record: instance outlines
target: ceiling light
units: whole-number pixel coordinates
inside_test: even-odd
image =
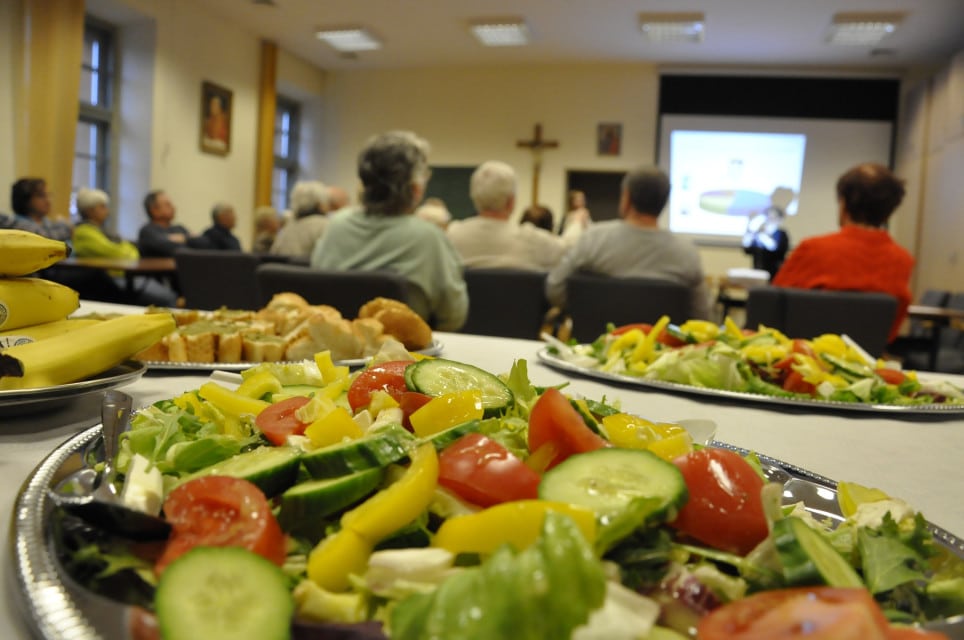
[[[529,44],[529,30],[525,21],[517,18],[509,18],[505,19],[496,19],[474,22],[470,24],[470,29],[475,36],[483,45],[492,47],[509,46],[523,46]]]
[[[691,42],[698,43],[703,41],[705,29],[705,15],[700,12],[688,12],[684,13],[639,13],[639,26],[644,37],[653,42]]]
[[[356,27],[344,28],[319,29],[316,33],[317,38],[324,41],[330,46],[339,51],[348,52],[376,50],[381,48],[381,42],[373,35],[364,28]]]
[[[855,13],[839,13],[834,15],[833,20],[828,30],[826,39],[829,43],[844,45],[864,46],[876,44],[895,31],[906,15],[902,13]]]

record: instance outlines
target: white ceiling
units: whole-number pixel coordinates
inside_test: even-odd
[[[324,69],[396,68],[453,65],[565,62],[648,62],[683,65],[793,66],[897,70],[940,63],[964,47],[964,0],[285,0],[194,0],[225,20],[230,21],[263,38],[275,40],[280,47]],[[842,11],[907,12],[903,26],[875,47],[848,47],[827,44],[823,37],[834,13]],[[706,33],[704,43],[649,44],[639,35],[637,14],[652,11],[700,11],[706,14]],[[493,49],[480,46],[466,29],[470,19],[519,15],[527,20],[534,38],[531,46]],[[385,42],[383,49],[345,58],[314,37],[317,26],[366,26]]]

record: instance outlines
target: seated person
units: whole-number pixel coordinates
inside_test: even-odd
[[[664,172],[655,167],[643,167],[630,172],[623,178],[619,209],[621,219],[594,223],[580,235],[575,245],[548,275],[546,285],[547,299],[555,306],[564,307],[566,299],[566,281],[571,274],[581,271],[616,277],[638,277],[655,278],[682,283],[692,289],[691,317],[705,319],[709,317],[709,302],[700,255],[693,243],[659,226],[658,219],[668,200],[670,189],[669,179]]]
[[[317,241],[325,233],[329,220],[327,214],[329,206],[327,187],[321,181],[298,181],[294,186],[290,194],[290,204],[293,217],[283,225],[270,249],[272,255],[286,256],[291,258],[308,259]]]
[[[137,260],[140,256],[138,249],[133,243],[126,241],[103,227],[109,215],[109,197],[103,190],[80,188],[76,196],[76,208],[81,221],[73,230],[73,255],[79,258],[113,258],[131,260]],[[177,296],[175,292],[156,280],[145,277],[135,277],[134,282],[134,296],[127,295],[125,287],[127,283],[122,275],[111,274],[117,290],[109,290],[105,287],[99,296],[93,292],[86,293],[87,298],[111,301],[115,300],[132,304],[167,306],[176,305]]]
[[[427,198],[424,203],[416,209],[415,215],[419,217],[435,224],[444,230],[450,224],[452,217],[444,202],[439,198]]]
[[[470,180],[470,195],[477,212],[476,216],[452,222],[446,232],[450,241],[460,255],[465,266],[479,268],[513,268],[537,271],[547,271],[557,264],[569,246],[565,240],[543,229],[527,224],[518,225],[509,222],[514,209],[517,184],[516,175],[512,167],[505,163],[496,161],[488,161],[479,166],[473,173]]]
[[[905,317],[911,298],[909,283],[914,263],[912,255],[893,240],[886,229],[887,222],[905,195],[904,182],[882,165],[867,163],[854,166],[839,177],[837,186],[839,232],[805,239],[791,253],[772,281],[773,285],[798,288],[881,292],[895,296],[898,301],[898,309],[889,337],[890,343],[894,340]]]
[[[281,227],[281,218],[275,208],[270,206],[261,206],[256,209],[254,218],[255,228],[255,235],[252,250],[255,253],[268,253]]]
[[[203,239],[192,236],[186,228],[173,222],[176,210],[168,195],[162,190],[154,190],[147,194],[142,204],[150,221],[142,226],[139,232],[137,244],[142,257],[173,257],[177,249],[185,247],[198,248],[206,248],[207,244]]]
[[[540,205],[532,205],[524,211],[519,224],[529,223],[536,227],[550,232],[554,232],[554,217],[551,210],[547,207]]]
[[[236,214],[232,205],[221,202],[214,206],[211,213],[212,225],[201,234],[209,249],[231,251],[242,251],[240,242],[232,231],[236,224]]]
[[[52,239],[70,243],[73,229],[68,221],[49,218],[51,203],[44,179],[27,177],[19,179],[11,187],[11,205],[14,215],[10,228],[18,229],[31,232]]]
[[[412,214],[422,198],[430,173],[427,156],[428,144],[413,133],[397,131],[381,134],[370,139],[359,156],[358,171],[363,187],[361,206],[348,207],[333,215],[327,230],[316,245],[311,257],[311,266],[331,270],[391,270],[405,277],[409,283],[408,305],[438,330],[453,331],[464,325],[468,309],[468,297],[459,256],[439,227]]]

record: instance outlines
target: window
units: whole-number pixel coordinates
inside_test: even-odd
[[[113,53],[113,33],[112,28],[89,19],[85,23],[81,78],[79,93],[80,105],[75,144],[72,185],[73,195],[83,186],[108,190],[110,151],[110,131],[113,114],[114,64]]]
[[[272,204],[279,212],[287,209],[289,205],[289,193],[299,174],[298,153],[298,145],[300,126],[300,108],[298,103],[278,95],[276,107],[274,137],[274,159],[272,177]]]

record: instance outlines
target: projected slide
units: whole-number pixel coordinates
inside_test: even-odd
[[[676,232],[740,237],[746,231],[748,218],[769,207],[772,195],[779,188],[782,193],[793,192],[794,198],[787,208],[787,215],[795,215],[797,210],[796,194],[800,193],[807,137],[803,134],[676,130],[670,134],[670,162],[669,173],[672,186],[669,205],[669,228]]]

